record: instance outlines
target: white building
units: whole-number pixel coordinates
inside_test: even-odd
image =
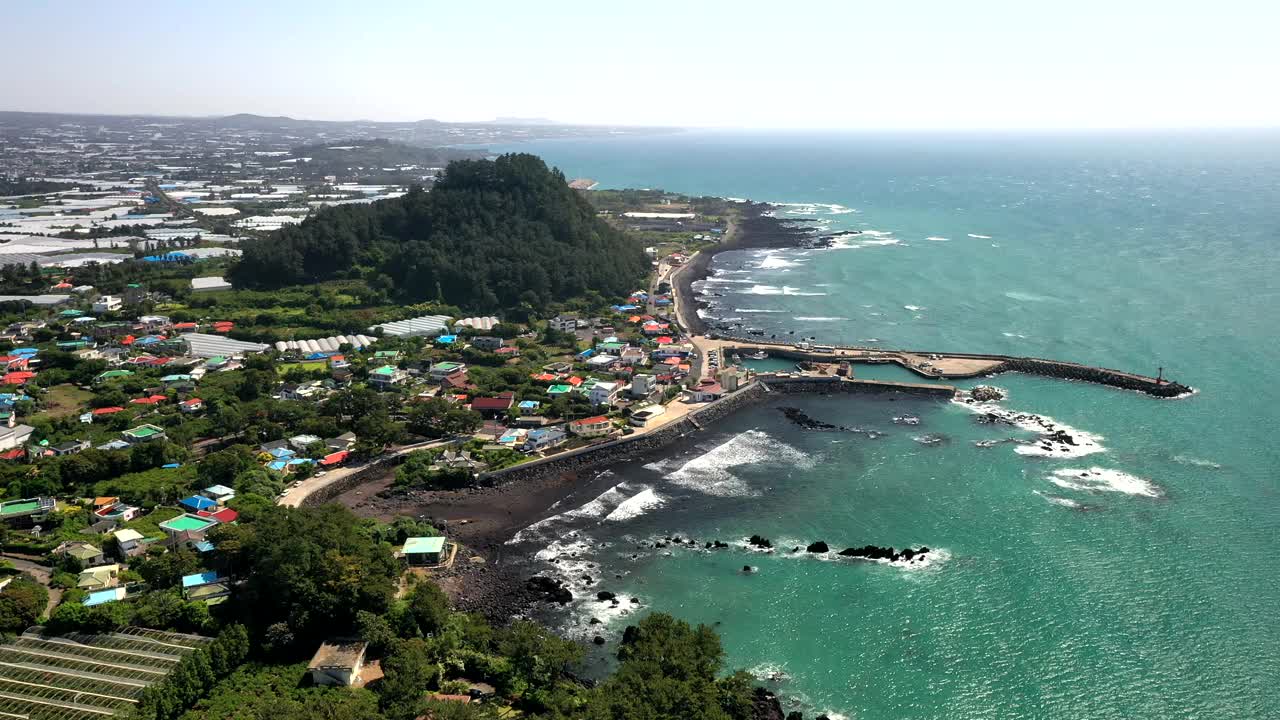
[[[576,317],[567,315],[558,315],[548,321],[548,328],[561,332],[574,332],[578,326],[578,320]]]
[[[594,385],[590,390],[588,396],[589,401],[595,406],[611,405],[616,401],[618,393],[618,383],[610,382],[601,382]]]
[[[191,278],[191,289],[193,293],[218,291],[223,290],[230,290],[233,286],[223,278],[219,276]]]
[[[107,295],[103,295],[96,300],[91,307],[94,313],[116,312],[122,309],[122,300],[117,296]]]

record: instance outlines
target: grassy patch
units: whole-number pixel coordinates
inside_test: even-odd
[[[43,410],[34,417],[40,418],[55,419],[72,415],[77,415],[87,409],[88,403],[93,397],[93,393],[81,389],[69,383],[51,386],[42,397]]]
[[[277,365],[277,371],[283,375],[294,369],[300,369],[307,372],[318,371],[322,371],[328,369],[328,362],[324,360],[315,361],[283,364]]]

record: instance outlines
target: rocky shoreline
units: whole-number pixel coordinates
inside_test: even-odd
[[[706,308],[707,304],[697,299],[693,284],[709,277],[713,258],[718,253],[732,250],[753,249],[830,247],[838,237],[858,231],[849,231],[828,235],[820,235],[814,228],[806,226],[806,221],[773,217],[772,213],[777,207],[766,203],[747,202],[742,204],[731,235],[718,245],[699,251],[688,264],[673,275],[675,291],[685,304],[681,309],[679,321],[687,331],[696,335],[705,335],[710,328],[696,311]]]

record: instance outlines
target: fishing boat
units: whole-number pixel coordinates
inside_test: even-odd
[[[745,357],[751,360],[764,360],[768,359],[769,355],[764,351],[760,350],[755,352],[746,354]]]

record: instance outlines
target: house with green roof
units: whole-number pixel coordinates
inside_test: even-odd
[[[145,424],[121,432],[123,439],[131,444],[135,444],[157,440],[162,440],[166,438],[165,430],[155,425]]]
[[[385,390],[404,383],[408,378],[408,373],[392,365],[385,365],[370,371],[368,379],[369,383],[378,390]]]
[[[217,520],[188,513],[185,513],[160,523],[158,527],[168,533],[172,540],[197,540],[202,539],[205,532],[219,524]]]
[[[406,539],[402,554],[407,564],[411,566],[425,566],[438,565],[441,561],[445,545],[445,539],[442,535],[432,537],[411,537]]]
[[[44,519],[56,506],[56,501],[51,497],[35,497],[24,499],[12,500],[0,503],[0,520],[10,525],[25,526],[30,526]]]
[[[455,373],[466,369],[466,365],[462,363],[449,361],[436,363],[430,368],[429,375],[432,380],[438,382]]]
[[[101,383],[113,379],[131,376],[134,374],[132,371],[120,369],[113,369],[101,373],[94,378],[94,383]]]

